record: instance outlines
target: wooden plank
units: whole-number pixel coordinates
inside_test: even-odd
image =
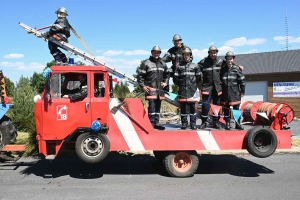
[[[7,151],[5,152],[12,151],[25,151],[26,147],[26,145],[18,145],[15,144],[11,145],[5,145],[1,151]]]

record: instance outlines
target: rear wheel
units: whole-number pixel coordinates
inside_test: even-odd
[[[106,157],[109,152],[110,148],[110,143],[109,139],[106,135],[98,133],[93,134],[89,133],[82,133],[84,134],[79,135],[77,139],[76,138],[75,149],[77,154],[80,159],[87,163],[92,163],[90,164],[98,163],[104,159]]]
[[[166,153],[166,155],[163,161],[164,165],[164,166],[168,174],[173,177],[189,177],[193,176],[198,167],[199,163],[199,160],[197,155],[196,152],[192,151],[190,152],[174,152]]]
[[[246,135],[247,147],[248,152],[255,157],[264,158],[271,156],[275,151],[277,147],[277,143],[278,143],[276,135],[272,129],[260,126],[256,126],[248,131]]]

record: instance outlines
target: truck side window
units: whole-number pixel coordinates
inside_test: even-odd
[[[103,76],[103,74],[95,74],[94,77],[94,97],[98,97],[100,98],[105,96],[105,84]]]
[[[61,98],[61,74],[53,74],[51,78],[50,93],[52,98]]]

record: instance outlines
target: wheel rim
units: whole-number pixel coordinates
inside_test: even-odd
[[[83,152],[88,156],[93,157],[100,155],[103,150],[103,144],[100,138],[96,136],[88,136],[82,143],[81,147]]]
[[[268,133],[263,132],[259,132],[254,138],[254,142],[255,148],[261,152],[265,152],[269,150],[270,150],[270,149],[272,145],[272,140]]]
[[[187,172],[192,166],[192,160],[191,156],[187,153],[183,152],[180,152],[178,153],[174,156],[173,161],[172,163],[175,170],[179,172]]]

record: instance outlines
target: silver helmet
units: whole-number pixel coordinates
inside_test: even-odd
[[[233,60],[235,58],[235,54],[231,51],[228,51],[225,56],[225,60],[227,57],[233,57]]]
[[[172,41],[181,40],[183,39],[179,36],[181,35],[176,34],[173,36],[173,40]]]
[[[152,52],[153,51],[157,51],[161,52],[161,48],[157,45],[153,47],[151,51]]]
[[[208,52],[209,54],[210,51],[214,51],[218,52],[218,51],[217,47],[213,46],[210,46]]]
[[[67,16],[68,16],[68,14],[66,8],[62,7],[60,8],[55,12],[56,14],[63,13]]]

